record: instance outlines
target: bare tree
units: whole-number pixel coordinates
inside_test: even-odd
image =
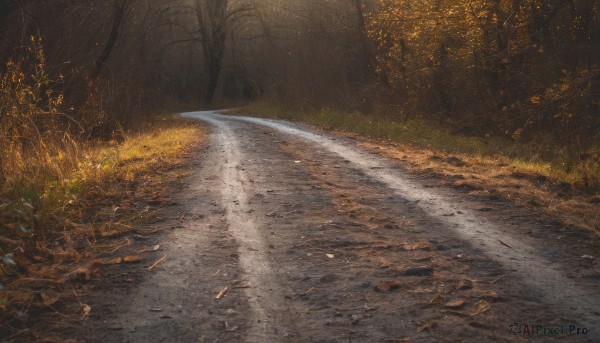
[[[227,35],[227,14],[228,0],[196,0],[196,9],[197,17],[203,50],[205,71],[206,75],[206,86],[203,96],[203,100],[207,103],[212,102],[214,96],[221,71]]]
[[[90,79],[92,80],[98,77],[106,63],[112,52],[117,42],[119,34],[121,30],[123,20],[128,3],[128,0],[115,0],[113,5],[114,7],[112,17],[112,21],[110,33],[102,51],[98,59],[96,60],[94,68],[90,75]]]

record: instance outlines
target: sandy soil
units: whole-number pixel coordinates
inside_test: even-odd
[[[117,283],[123,272],[120,266],[111,267],[89,301],[94,310],[88,318],[66,332],[73,339],[100,342],[441,342],[600,341],[600,267],[581,255],[595,255],[599,250],[592,236],[579,232],[569,232],[530,211],[499,200],[469,196],[459,190],[442,187],[445,181],[433,176],[408,174],[400,163],[359,147],[355,140],[332,136],[296,124],[245,117],[230,117],[210,112],[193,112],[184,115],[204,121],[212,128],[210,145],[196,156],[197,168],[184,191],[176,196],[178,205],[170,207],[161,226],[172,229],[144,244],[159,243],[166,258],[150,272],[142,265],[127,272],[136,277],[136,283]],[[574,328],[588,333],[576,335],[549,334],[553,327],[568,332]],[[527,325],[540,325],[539,332],[526,335]]]

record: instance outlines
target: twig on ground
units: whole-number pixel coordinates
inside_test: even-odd
[[[162,257],[149,267],[148,268],[149,271],[152,270],[152,269],[166,258],[168,254],[166,254]]]

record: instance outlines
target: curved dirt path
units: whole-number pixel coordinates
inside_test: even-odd
[[[435,178],[406,174],[398,163],[358,147],[354,141],[321,133],[297,124],[254,118],[225,116],[215,112],[194,112],[183,114],[211,125],[211,144],[200,157],[200,168],[190,179],[189,190],[179,195],[181,206],[177,229],[171,232],[162,248],[171,256],[152,275],[117,304],[114,318],[105,319],[94,338],[100,341],[162,342],[499,342],[531,340],[540,341],[600,341],[600,268],[581,259],[581,250],[591,248],[583,243],[555,239],[553,232],[558,229],[525,210],[503,202],[470,197],[455,190],[434,186]],[[516,335],[508,331],[515,322],[522,332]],[[534,325],[537,332],[528,336],[525,325]],[[227,292],[220,300],[213,297],[227,286]],[[563,335],[578,329],[580,335]]]

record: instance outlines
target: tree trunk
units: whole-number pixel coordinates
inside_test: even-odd
[[[212,103],[217,87],[222,67],[227,31],[227,26],[226,28],[228,0],[196,0],[196,12],[201,35],[204,59],[204,65],[206,80],[206,85],[202,96],[204,101],[208,104]]]
[[[106,43],[99,57],[96,62],[93,70],[89,77],[91,81],[95,79],[99,76],[107,62],[117,42],[118,38],[121,28],[128,0],[117,0],[114,4],[113,19],[110,33]]]

